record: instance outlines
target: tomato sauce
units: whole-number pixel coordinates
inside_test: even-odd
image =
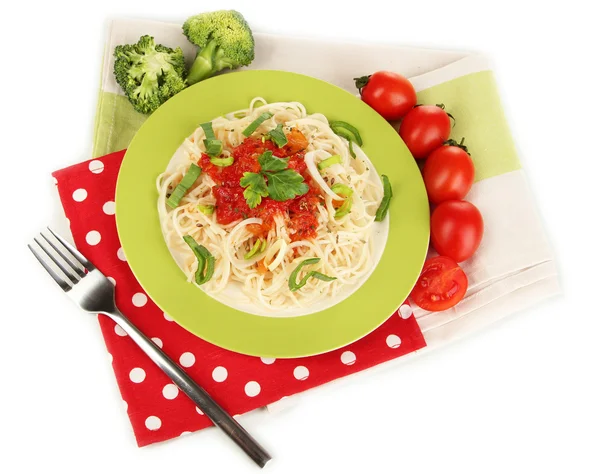
[[[318,187],[312,180],[304,162],[304,150],[309,142],[299,130],[292,130],[288,135],[288,144],[280,149],[269,140],[263,143],[261,139],[247,138],[232,151],[234,163],[227,167],[221,167],[211,164],[208,154],[202,154],[198,164],[215,182],[212,192],[216,200],[215,210],[218,223],[225,225],[241,219],[256,217],[263,219],[263,223],[248,226],[249,230],[258,236],[265,236],[274,226],[274,217],[278,214],[284,216],[287,228],[292,240],[312,239],[316,237],[318,205],[322,199]],[[268,197],[262,199],[261,204],[253,209],[249,208],[243,195],[244,188],[240,186],[240,180],[245,172],[260,172],[258,156],[269,149],[273,155],[280,158],[289,157],[288,168],[293,169],[303,176],[310,190],[305,194],[286,201],[276,201]]]

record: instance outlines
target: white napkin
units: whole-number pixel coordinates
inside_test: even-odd
[[[475,204],[483,214],[485,225],[483,241],[475,256],[462,265],[469,277],[470,285],[466,298],[451,310],[432,314],[415,307],[415,314],[430,348],[452,341],[514,312],[523,309],[560,292],[553,256],[543,230],[522,169],[482,180],[474,185],[467,199]],[[457,51],[448,51],[386,45],[336,42],[297,37],[288,37],[255,33],[256,59],[248,69],[275,69],[301,73],[317,77],[356,94],[353,77],[384,69],[398,72],[410,78],[417,91],[472,73],[491,69],[485,56]],[[102,92],[121,93],[112,73],[113,61],[111,52],[117,44],[136,42],[142,34],[153,35],[157,42],[173,47],[181,45],[189,62],[193,59],[194,49],[182,34],[180,25],[160,22],[123,20],[118,19],[111,22],[108,35],[102,80]]]

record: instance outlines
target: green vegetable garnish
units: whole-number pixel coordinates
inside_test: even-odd
[[[207,140],[212,139],[216,139],[213,128],[212,127],[212,122],[206,122],[208,123],[203,123],[200,125],[204,132]]]
[[[189,41],[199,47],[195,60],[190,69],[187,81],[190,85],[212,76],[226,68],[232,69],[248,65],[254,60],[254,39],[250,28],[242,15],[234,10],[220,10],[198,14],[188,18],[183,25],[183,32]]]
[[[318,258],[310,258],[303,261],[293,270],[289,277],[288,284],[289,289],[293,292],[298,290],[304,286],[307,282],[309,278],[313,277],[326,282],[332,281],[338,279],[335,277],[331,277],[319,272],[313,270],[307,273],[299,282],[295,282],[300,271],[304,266],[318,263],[321,259],[317,257]]]
[[[281,158],[275,157],[271,151],[266,151],[258,157],[258,160],[262,171],[280,171],[286,169],[288,165],[289,158]]]
[[[244,136],[248,137],[264,122],[273,116],[273,114],[269,112],[264,112],[245,128],[243,132],[242,132]]]
[[[233,164],[234,160],[233,156],[229,156],[229,157],[220,158],[212,157],[211,156],[210,161],[213,165],[221,167],[225,167],[229,166]]]
[[[140,37],[137,43],[116,46],[114,52],[114,74],[116,81],[122,89],[135,110],[143,114],[151,114],[163,103],[186,87],[186,68],[182,48],[173,49],[160,44],[156,44],[152,36],[145,35]]]
[[[362,146],[363,142],[359,132],[357,128],[350,124],[346,122],[342,121],[334,121],[329,124],[332,129],[344,129],[351,133],[354,137],[354,141],[360,146]]]
[[[212,277],[214,272],[215,258],[205,247],[199,244],[190,236],[188,235],[183,237],[184,240],[192,250],[198,261],[198,267],[195,273],[195,280],[198,285],[201,285],[209,281]]]
[[[352,157],[356,159],[356,156],[352,146],[353,142],[359,144],[357,145],[362,146],[363,142],[359,132],[355,127],[346,122],[340,121],[330,121],[330,126],[334,133],[348,140],[349,144],[349,150]]]
[[[347,197],[352,196],[353,192],[351,188],[344,184],[340,183],[335,183],[331,188],[331,189],[336,195]]]
[[[274,142],[278,148],[285,146],[288,142],[287,138],[283,130],[283,124],[278,124],[275,129],[272,130],[267,133],[267,138]]]
[[[254,208],[260,204],[263,197],[270,197],[274,200],[279,201],[285,201],[306,193],[309,189],[302,176],[294,170],[287,168],[289,158],[278,158],[274,156],[271,151],[266,151],[257,158],[262,170],[258,173],[252,173],[246,172],[240,180],[240,185],[245,188],[244,192],[244,196],[249,207]],[[267,177],[267,183],[264,182]]]
[[[190,167],[167,201],[167,205],[172,208],[176,208],[183,197],[194,183],[201,173],[201,168],[196,165],[197,164],[191,163]]]
[[[352,201],[351,197],[353,194],[353,190],[349,187],[341,183],[335,183],[331,188],[332,191],[338,195],[346,197],[343,203],[336,211],[333,218],[340,218],[346,215],[350,212],[352,205]]]
[[[262,173],[268,178],[267,190],[268,188],[269,197],[277,201],[285,201],[293,198],[297,196],[306,194],[309,189],[308,185],[304,182],[304,178],[294,170],[290,169],[284,169],[286,170],[275,172],[266,172]]]
[[[318,170],[321,171],[335,164],[340,164],[342,163],[341,156],[339,155],[333,155],[318,163],[317,166]]]
[[[376,212],[375,221],[379,222],[383,220],[387,214],[392,196],[393,196],[392,189],[389,179],[386,175],[381,175],[384,189],[384,194],[381,202]]]
[[[206,149],[206,153],[212,157],[219,156],[222,152],[223,146],[222,148],[222,143],[220,140],[212,139],[207,139],[209,140],[204,140],[204,142]],[[211,158],[211,162],[212,160],[214,158]]]
[[[243,176],[240,180],[240,186],[245,188],[243,194],[249,207],[252,209],[258,206],[262,201],[262,197],[267,197],[269,194],[264,176],[262,174],[258,173],[245,172]]]
[[[245,117],[247,116],[246,112],[238,112],[233,114],[234,118],[240,119]]]
[[[211,156],[216,156],[222,153],[222,142],[219,140],[217,140],[212,127],[212,122],[208,122],[200,125],[204,132],[206,137],[203,141],[206,149],[206,153]]]
[[[213,214],[215,209],[216,208],[212,205],[198,205],[198,209],[204,214],[209,216]]]
[[[244,259],[248,260],[254,256],[259,254],[263,252],[266,247],[266,241],[262,241],[261,239],[257,239],[252,248],[249,252],[245,254]]]

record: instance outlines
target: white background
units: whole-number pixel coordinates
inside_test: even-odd
[[[600,159],[600,131],[597,18],[588,1],[551,2],[409,1],[328,2],[303,0],[295,2],[169,2],[99,0],[95,2],[13,2],[1,12],[0,139],[6,215],[2,228],[2,326],[0,344],[3,367],[0,388],[0,473],[34,472],[91,473],[258,472],[253,464],[214,428],[187,437],[141,449],[136,447],[95,318],[83,315],[66,299],[28,254],[25,244],[51,219],[51,171],[89,157],[100,70],[100,62],[107,18],[119,16],[177,21],[204,10],[232,7],[240,9],[256,31],[481,51],[492,57],[510,125],[557,257],[564,295],[502,321],[485,331],[434,352],[315,390],[301,397],[296,405],[275,415],[256,411],[240,420],[276,457],[265,471],[274,473],[329,472],[482,473],[600,473],[600,376],[598,219]]]

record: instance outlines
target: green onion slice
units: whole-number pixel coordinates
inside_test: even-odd
[[[244,111],[240,112],[237,112],[233,114],[234,118],[240,119],[246,117],[247,115],[248,114]]]
[[[212,139],[205,139],[204,142],[206,149],[206,153],[212,157],[217,156],[221,154],[223,149],[222,143],[220,140]]]
[[[213,214],[215,209],[216,208],[212,205],[198,205],[198,209],[204,214],[209,216]]]
[[[344,129],[348,132],[354,136],[354,138],[352,141],[356,142],[359,146],[363,146],[363,141],[357,128],[346,122],[342,121],[334,121],[329,123],[332,129]]]
[[[331,277],[319,272],[313,270],[308,273],[298,282],[296,280],[298,275],[300,271],[304,266],[318,263],[321,259],[317,257],[315,258],[310,258],[303,261],[293,270],[288,281],[288,285],[289,289],[293,292],[298,290],[302,288],[307,282],[309,278],[313,277],[326,282],[332,281],[338,279],[335,277]]]
[[[266,241],[262,241],[261,239],[257,239],[252,248],[249,252],[245,254],[244,259],[248,260],[254,256],[259,254],[263,252],[266,247]]]
[[[321,171],[335,164],[341,164],[342,160],[340,155],[333,155],[323,160],[317,164],[317,167],[319,171]]]
[[[234,160],[233,156],[228,156],[230,157],[220,158],[212,157],[211,156],[210,161],[213,165],[221,167],[225,167],[229,166],[233,164]]]
[[[269,112],[264,112],[258,117],[242,132],[244,136],[248,137],[264,122],[273,116],[273,114]]]
[[[353,190],[348,186],[344,184],[340,183],[335,183],[331,188],[331,189],[336,195],[347,197],[352,196],[353,192]]]
[[[212,122],[208,122],[200,125],[203,130],[205,134],[206,139],[210,140],[211,139],[216,139],[212,126]]]
[[[203,246],[198,244],[191,236],[187,235],[183,237],[184,240],[192,250],[198,261],[198,267],[195,274],[195,280],[198,285],[201,285],[209,281],[212,277],[214,272],[215,260],[214,256]]]
[[[381,175],[382,180],[384,189],[384,194],[381,202],[376,212],[375,221],[380,222],[384,219],[388,211],[391,199],[393,195],[391,185],[389,180],[386,175]]]
[[[278,124],[275,129],[271,130],[267,133],[267,137],[276,144],[279,149],[284,146],[289,142],[283,130],[283,124]]]
[[[337,209],[334,215],[334,218],[338,219],[346,215],[350,212],[352,205],[352,199],[350,198],[346,198],[348,199],[345,199],[343,204]]]
[[[191,163],[190,167],[167,201],[167,205],[172,208],[176,208],[180,202],[183,197],[194,183],[201,173],[201,168],[194,163]]]

